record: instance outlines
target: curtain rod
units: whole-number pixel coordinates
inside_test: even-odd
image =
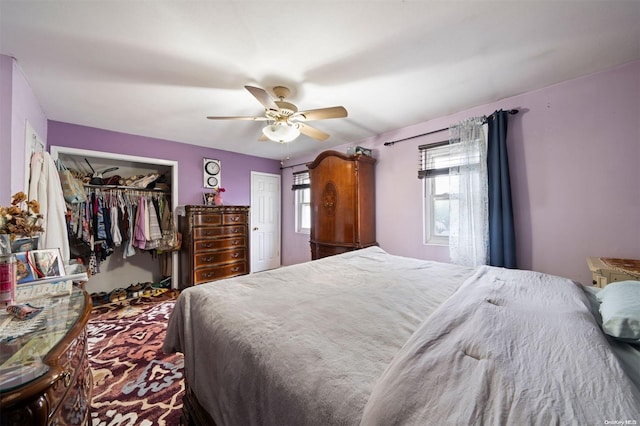
[[[310,162],[306,162],[304,163],[300,163],[292,165],[286,166],[281,166],[280,169],[281,170],[289,168],[293,168],[299,166],[308,164]]]
[[[448,127],[424,133],[393,141],[386,142],[385,141],[384,146],[391,146],[398,142],[406,141],[409,140],[420,137],[437,133],[448,130],[450,128]],[[507,112],[511,115],[515,115],[520,111],[516,109],[512,109]],[[485,120],[489,117],[485,116],[484,119]]]

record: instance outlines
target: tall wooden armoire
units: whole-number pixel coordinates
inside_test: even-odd
[[[370,246],[377,245],[375,231],[374,167],[376,160],[370,156],[360,155],[347,155],[334,151],[324,151],[311,163],[307,164],[310,173],[311,191],[311,236],[310,241],[313,260]]]

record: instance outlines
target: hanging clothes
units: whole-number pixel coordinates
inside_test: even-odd
[[[148,203],[149,215],[149,233],[147,236],[147,241],[145,247],[146,250],[156,249],[157,248],[162,237],[162,234],[159,222],[156,208],[156,204],[153,199]]]
[[[122,237],[120,232],[119,223],[119,218],[118,207],[113,204],[110,208],[111,230],[111,235],[114,246],[119,247],[122,242]]]
[[[30,175],[28,195],[30,200],[37,200],[40,205],[40,212],[43,216],[42,226],[44,230],[40,237],[39,248],[59,248],[63,260],[68,261],[70,256],[66,217],[66,206],[56,165],[48,152],[37,152],[32,155],[30,166]]]
[[[123,259],[130,257],[141,251],[149,252],[155,256],[157,247],[162,240],[162,226],[163,210],[167,204],[166,200],[163,194],[146,193],[142,191],[114,188],[86,188],[87,196],[87,201],[73,205],[67,219],[67,226],[75,240],[74,244],[83,241],[92,255],[88,262],[95,273],[99,272],[100,263],[113,253],[117,247],[122,247],[122,255]]]
[[[135,227],[133,239],[133,246],[141,249],[145,248],[147,237],[146,231],[148,227],[144,224],[148,223],[148,215],[146,199],[141,196],[138,203],[136,219],[135,222]]]

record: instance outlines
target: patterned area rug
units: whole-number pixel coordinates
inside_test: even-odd
[[[94,380],[91,420],[93,426],[126,426],[179,425],[184,391],[183,370],[183,358],[181,354],[164,355],[162,345],[166,331],[166,325],[175,302],[175,296],[169,293],[157,297],[133,299],[111,304],[94,307],[88,326],[88,354]]]

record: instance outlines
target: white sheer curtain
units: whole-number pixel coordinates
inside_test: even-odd
[[[488,210],[488,195],[486,126],[483,118],[470,118],[450,128],[450,148],[452,157],[458,165],[450,168],[450,223],[449,246],[451,261],[457,264],[474,267],[488,263],[489,255]]]

